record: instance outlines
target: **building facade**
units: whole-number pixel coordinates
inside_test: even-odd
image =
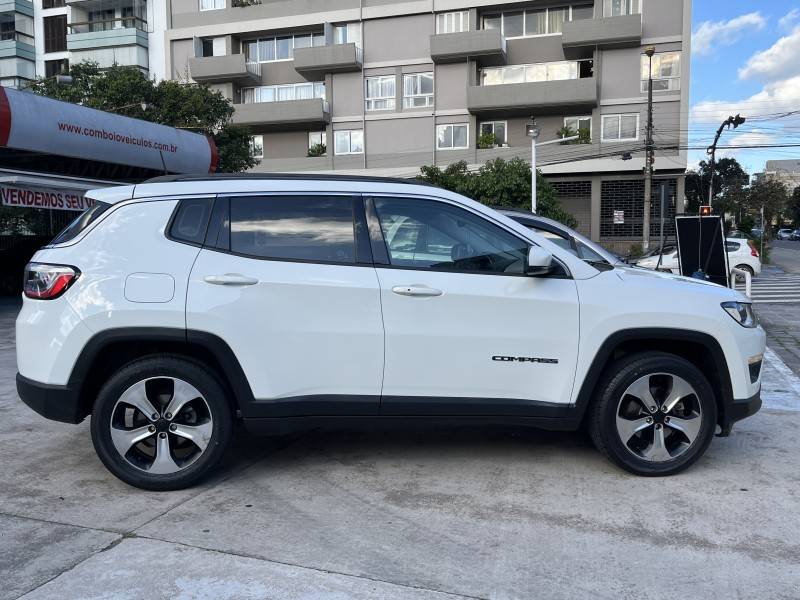
[[[691,0],[596,0],[489,2],[470,0],[171,0],[165,47],[165,66],[168,77],[208,83],[236,103],[235,122],[249,126],[260,161],[255,171],[327,171],[411,177],[424,165],[446,165],[463,160],[474,168],[495,157],[530,159],[530,141],[524,128],[533,116],[541,131],[540,142],[580,132],[580,144],[542,146],[537,163],[555,186],[564,207],[577,217],[582,231],[613,246],[641,239],[644,207],[644,149],[647,118],[647,46],[654,45],[654,133],[656,152],[652,234],[658,231],[660,181],[666,184],[670,216],[682,211],[688,118]]]
[[[31,0],[0,0],[0,86],[10,86],[17,87],[35,79],[34,15],[34,8]]]
[[[67,71],[70,65],[86,61],[97,62],[101,68],[107,68],[115,64],[138,67],[145,72],[163,79],[163,47],[166,22],[166,2],[155,0],[33,0],[35,41],[36,73],[39,77],[51,77]]]
[[[765,171],[754,176],[758,180],[769,180],[778,182],[784,184],[789,194],[792,194],[797,187],[800,187],[800,160],[790,159],[785,160],[770,160],[766,162]]]

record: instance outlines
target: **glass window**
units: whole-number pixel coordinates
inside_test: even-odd
[[[507,38],[522,37],[524,34],[524,13],[521,11],[517,12],[509,12],[503,14],[503,35]]]
[[[511,274],[518,275],[524,273],[528,247],[527,243],[480,217],[462,209],[443,203],[400,198],[375,198],[374,202],[392,265],[428,270],[442,270],[472,273]]]
[[[202,244],[205,238],[208,221],[213,203],[213,198],[197,198],[193,199],[180,200],[177,212],[170,228],[170,237],[187,242],[197,244]]]
[[[590,5],[572,6],[572,14],[571,16],[573,21],[578,20],[592,19],[594,15],[594,9],[593,5],[589,4]]]
[[[591,135],[592,119],[590,115],[585,117],[566,117],[564,120],[564,126],[577,133],[582,130],[587,130]]]
[[[529,10],[525,12],[525,32],[526,36],[543,35],[547,33],[547,11],[543,9],[544,10]]]
[[[272,61],[276,60],[275,45],[275,38],[269,38],[267,39],[259,40],[258,45],[258,58],[259,62]]]
[[[464,32],[469,30],[469,11],[458,11],[456,12],[441,13],[436,16],[437,34]]]
[[[521,83],[525,82],[526,75],[524,66],[510,66],[503,69],[503,83],[508,84]]]
[[[352,198],[332,196],[290,196],[286,197],[248,197],[232,198],[230,206],[231,251],[245,255],[265,258],[343,263],[353,263],[355,259],[355,247]]]
[[[550,231],[540,229],[532,228],[533,230],[538,232],[541,235],[561,248],[577,256],[576,252],[572,245],[571,241],[567,238]]]
[[[67,14],[43,17],[44,35],[44,40],[45,52],[52,52],[67,51],[67,46],[66,40],[67,32]]]
[[[557,62],[526,65],[511,65],[503,67],[484,68],[481,72],[482,85],[492,85],[576,79],[580,77],[591,76],[592,72],[592,61],[561,61]]]
[[[497,144],[502,145],[507,144],[507,123],[504,121],[495,121],[491,122],[484,122],[480,124],[480,134],[494,134]]]
[[[252,103],[282,101],[300,100],[316,98],[325,98],[325,88],[324,83],[318,82],[312,82],[308,83],[288,84],[273,86],[261,86],[253,88],[243,88],[241,92],[242,94],[242,103],[248,104]]]
[[[299,35],[294,37],[294,48],[306,48],[312,46],[312,34],[307,34],[305,35]]]
[[[681,88],[681,52],[672,52],[670,53],[660,53],[653,56],[652,63],[653,91],[679,91]],[[648,72],[649,58],[645,55],[641,55],[641,91],[646,94],[649,85]]]
[[[622,16],[640,13],[640,0],[604,0],[604,13],[605,17]]]
[[[308,148],[311,149],[317,146],[327,146],[326,139],[326,132],[309,132]]]
[[[250,146],[252,154],[256,158],[263,158],[263,135],[254,135],[250,137]]]
[[[502,20],[501,15],[487,15],[483,17],[483,28],[488,30],[491,29],[502,29]]]
[[[106,211],[113,205],[101,202],[97,202],[77,217],[53,239],[52,244],[58,244],[67,242],[74,239],[100,217]]]
[[[727,243],[726,241],[726,248],[727,252],[735,252],[739,250],[741,246],[740,244],[736,242],[732,242],[728,241]]]
[[[498,85],[503,83],[503,70],[500,68],[484,68],[481,73],[482,81],[482,85]]]
[[[290,36],[277,37],[275,41],[276,42],[275,59],[278,60],[286,60],[293,57],[293,38]]]
[[[526,82],[541,82],[547,80],[547,64],[534,64],[526,67]]]
[[[341,130],[334,132],[334,150],[336,155],[359,154],[363,153],[363,130]]]
[[[208,10],[225,9],[225,0],[200,0],[200,10]]]
[[[468,124],[449,124],[437,126],[437,149],[443,150],[454,149],[464,149],[468,148]]]
[[[548,33],[552,34],[557,33],[562,33],[563,29],[563,23],[569,20],[569,10],[568,6],[563,8],[554,8],[548,9]]]
[[[427,73],[405,74],[403,77],[403,102],[405,108],[417,108],[434,106],[433,72]]]
[[[365,107],[367,111],[382,110],[391,110],[395,109],[395,75],[390,76],[368,77],[365,80]]]
[[[602,120],[602,141],[634,141],[638,139],[639,114],[630,114],[628,115],[603,115]]]

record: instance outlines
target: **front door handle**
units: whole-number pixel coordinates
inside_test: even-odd
[[[212,275],[204,277],[204,281],[210,284],[228,286],[247,286],[259,283],[258,279],[245,276],[240,274],[232,273],[221,275]]]
[[[392,292],[401,296],[420,297],[437,297],[443,295],[443,291],[433,288],[418,286],[396,286],[392,288]]]

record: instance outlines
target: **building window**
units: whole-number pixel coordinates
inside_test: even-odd
[[[620,115],[602,115],[602,141],[607,142],[634,141],[638,140],[639,123],[639,114],[624,114]]]
[[[661,53],[653,55],[652,64],[653,92],[670,91],[679,91],[681,88],[681,52],[670,52],[668,53]],[[647,94],[649,85],[648,76],[648,69],[649,59],[644,53],[641,57],[641,91]]]
[[[67,32],[67,14],[43,17],[45,44],[45,52],[58,52],[67,50],[66,38]]]
[[[363,130],[359,129],[357,130],[340,130],[334,132],[334,142],[335,146],[334,150],[336,155],[363,154]]]
[[[434,101],[433,72],[425,73],[403,74],[403,92],[404,96],[403,100],[404,108],[416,108],[433,107]]]
[[[316,155],[325,155],[327,151],[327,147],[326,132],[322,131],[323,132],[309,132],[308,137],[308,147],[309,151],[314,151],[319,153]]]
[[[359,22],[352,22],[350,23],[333,25],[333,44],[341,44],[354,43],[359,46],[361,42],[361,27]]]
[[[68,59],[60,59],[58,60],[51,60],[45,61],[45,77],[48,78],[54,77],[58,75],[67,73],[69,69],[69,63]]]
[[[263,156],[263,135],[254,135],[250,137],[250,147],[253,157],[261,159]]]
[[[563,23],[575,20],[593,18],[593,6],[583,4],[574,6],[566,6],[520,11],[511,11],[500,13],[488,14],[483,17],[483,29],[500,29],[505,38],[514,38],[561,34],[563,30]]]
[[[440,34],[464,32],[469,30],[469,11],[458,11],[454,12],[441,13],[436,15],[436,33]]]
[[[604,16],[609,17],[630,15],[635,14],[639,14],[641,9],[641,4],[640,0],[604,0]]]
[[[263,38],[243,41],[244,52],[246,61],[251,63],[262,62],[272,62],[294,59],[294,49],[315,46],[323,46],[325,42],[324,33],[305,33],[302,34]]]
[[[200,11],[211,10],[217,10],[225,8],[225,0],[200,0]]]
[[[582,131],[587,131],[591,138],[592,120],[592,116],[585,116],[583,117],[568,117],[564,118],[564,127],[574,132],[577,134]]]
[[[365,80],[365,108],[367,111],[388,110],[395,110],[395,85],[396,79],[394,75],[390,76],[368,77]]]
[[[247,104],[269,102],[300,100],[306,100],[316,98],[325,99],[325,84],[321,82],[261,86],[242,89],[242,103]]]
[[[65,0],[43,0],[42,5],[42,9],[48,9],[65,7]]]
[[[484,68],[481,72],[481,84],[485,86],[494,85],[565,80],[591,77],[593,73],[593,60],[582,60],[580,61],[564,61],[523,65],[511,65],[500,67]]]
[[[468,148],[469,126],[465,123],[461,124],[449,124],[437,126],[437,149],[441,150],[464,149]]]
[[[493,121],[491,122],[482,122],[480,125],[480,136],[489,135],[494,135],[496,145],[507,145],[507,121]]]

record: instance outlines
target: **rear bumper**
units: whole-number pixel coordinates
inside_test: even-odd
[[[734,423],[753,415],[760,410],[762,403],[760,396],[760,390],[750,398],[739,400],[734,399],[725,409],[720,425],[721,429],[720,437],[727,437],[731,432]]]
[[[80,423],[86,416],[82,410],[77,389],[65,386],[46,384],[31,380],[18,373],[16,377],[17,392],[23,402],[36,412],[46,418],[52,420],[74,424]]]

